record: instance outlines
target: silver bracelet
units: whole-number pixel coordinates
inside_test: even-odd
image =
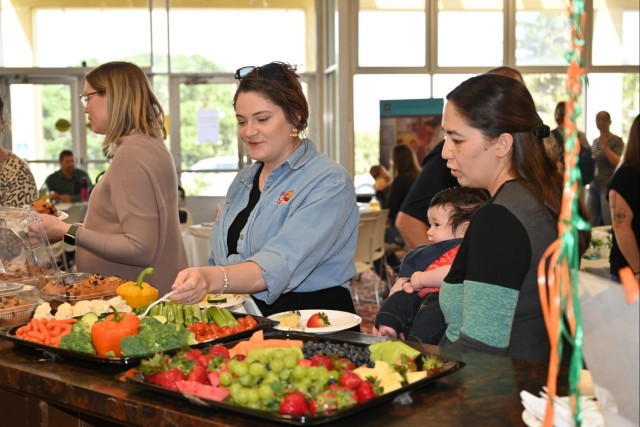
[[[229,281],[226,272],[222,266],[218,265],[215,266],[221,269],[220,270],[223,272],[224,277],[224,281],[222,289],[218,292],[214,294],[213,293],[213,297],[217,297],[221,295],[225,292],[229,285]]]

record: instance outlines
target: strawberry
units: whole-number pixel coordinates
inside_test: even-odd
[[[328,356],[320,354],[315,354],[311,359],[311,366],[325,366],[328,370],[332,370],[333,368],[333,362]]]
[[[327,315],[323,312],[317,312],[311,316],[307,322],[307,327],[314,328],[320,328],[328,326],[332,325],[331,324],[329,320]]]
[[[333,362],[334,368],[340,372],[342,372],[346,370],[350,371],[354,369],[355,369],[355,367],[353,363],[349,359],[342,357],[337,359]]]
[[[185,359],[188,360],[192,360],[196,362],[196,364],[201,366],[206,367],[208,363],[208,360],[204,354],[198,349],[190,349],[192,350],[188,350],[185,354]]]
[[[290,415],[296,417],[300,417],[304,415],[309,412],[309,407],[307,403],[306,399],[303,393],[299,391],[295,391],[285,396],[285,397],[281,403],[279,409],[279,413],[285,415]]]
[[[150,374],[146,376],[147,381],[158,385],[162,387],[168,388],[174,390],[178,390],[177,382],[185,380],[186,378],[183,372],[178,369],[173,368],[164,371],[160,371]]]
[[[226,360],[230,359],[230,354],[228,348],[224,346],[220,345],[216,345],[212,347],[211,348],[208,353],[209,355],[218,356],[223,356]]]
[[[197,363],[189,373],[187,377],[187,381],[192,381],[203,384],[210,384],[207,373],[207,368]]]
[[[376,397],[376,388],[372,382],[368,381],[362,381],[359,385],[356,391],[356,396],[358,403],[362,403],[372,399]]]
[[[340,375],[340,384],[344,387],[353,391],[357,390],[360,385],[362,381],[360,377],[355,373],[351,371],[346,371]]]

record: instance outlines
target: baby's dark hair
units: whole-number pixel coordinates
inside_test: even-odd
[[[429,209],[439,206],[451,206],[452,210],[451,216],[449,220],[449,224],[452,228],[454,235],[458,227],[465,222],[470,221],[475,211],[479,208],[488,200],[490,196],[489,192],[483,189],[466,187],[454,187],[439,192],[430,200]]]

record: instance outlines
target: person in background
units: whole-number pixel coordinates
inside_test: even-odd
[[[389,210],[384,240],[386,245],[403,248],[405,243],[400,232],[395,224],[395,220],[401,207],[420,171],[415,152],[406,144],[402,143],[393,147],[391,155],[392,171],[392,181],[387,196],[386,203],[381,206]],[[400,265],[400,260],[394,251],[390,249],[387,253],[385,258],[386,262],[392,269],[396,270]],[[381,279],[387,280],[387,270],[381,266],[382,260],[376,260],[374,264],[377,271],[381,272]]]
[[[75,167],[75,164],[73,152],[69,150],[62,150],[59,155],[59,159],[60,169],[46,177],[45,184],[49,191],[49,198],[52,200],[58,200],[62,202],[78,202],[81,198],[81,187],[86,186],[88,193],[92,185],[89,175],[84,171]]]
[[[395,228],[394,222],[402,204],[420,171],[420,167],[417,161],[415,153],[407,144],[402,143],[393,147],[391,155],[392,169],[392,179],[386,202],[383,207],[389,209],[389,217],[390,223]]]
[[[594,177],[590,184],[587,198],[587,202],[591,218],[591,222],[592,226],[608,225],[612,224],[610,213],[610,208],[607,199],[608,192],[607,187],[615,169],[618,165],[624,146],[622,138],[610,132],[611,118],[609,113],[605,111],[599,111],[596,116],[596,125],[601,135],[592,142],[592,150],[596,165]]]
[[[614,173],[608,187],[608,196],[613,226],[612,246],[609,257],[611,274],[614,279],[619,281],[619,269],[630,266],[638,281],[640,269],[640,253],[639,249],[640,237],[640,116],[636,116],[631,127],[627,144],[620,165]]]
[[[386,168],[382,165],[375,165],[370,168],[370,174],[375,180],[374,186],[375,196],[378,200],[381,205],[384,205],[386,201],[386,196],[389,188],[391,184],[391,177],[388,172]]]
[[[442,280],[447,274],[459,248],[461,240],[475,211],[489,198],[486,190],[463,187],[456,187],[439,192],[432,198],[427,215],[429,219],[430,227],[428,232],[430,244],[410,251],[404,258],[400,269],[399,278],[392,288],[389,297],[383,304],[376,317],[376,328],[373,332],[378,335],[438,345],[446,329],[446,324],[439,306],[439,292]]]
[[[76,261],[78,271],[101,274],[105,276],[115,275],[134,282],[143,268],[152,267],[156,270],[146,281],[158,289],[161,295],[169,291],[177,273],[188,265],[178,218],[178,182],[174,161],[163,140],[166,136],[163,111],[144,73],[137,65],[127,62],[108,62],[86,73],[85,92],[80,98],[94,133],[106,135],[102,145],[112,160],[103,177],[93,190],[84,223],[70,225],[50,216],[40,215],[51,243],[63,239],[66,243],[77,246]]]
[[[440,141],[434,148],[423,160],[421,171],[405,199],[395,220],[395,224],[403,238],[407,249],[415,248],[429,243],[427,232],[429,227],[426,214],[428,207],[433,196],[438,192],[445,189],[458,186],[456,178],[452,176],[446,165],[446,161],[441,157],[444,141]],[[494,74],[501,75],[515,79],[525,85],[522,75],[517,69],[506,66],[502,66],[487,71],[487,74]]]
[[[487,189],[492,197],[475,214],[466,232],[457,255],[441,287],[440,304],[447,326],[441,345],[454,347],[463,351],[475,351],[546,363],[549,358],[550,345],[540,303],[537,276],[538,264],[544,252],[558,236],[557,224],[562,200],[562,178],[556,166],[546,154],[542,140],[551,132],[538,115],[534,101],[526,87],[514,79],[492,74],[484,74],[466,80],[448,94],[443,116],[443,128],[446,138],[442,154],[453,174],[462,186]]]
[[[359,216],[353,180],[344,168],[317,150],[315,144],[300,134],[308,127],[309,109],[295,68],[283,62],[273,62],[259,67],[249,66],[238,69],[235,76],[240,82],[233,100],[240,137],[246,146],[248,154],[255,162],[240,171],[229,188],[224,206],[215,220],[211,237],[212,252],[209,267],[190,268],[180,272],[176,278],[171,299],[176,302],[191,303],[201,301],[206,294],[235,293],[251,294],[263,315],[302,309],[330,309],[356,313],[349,289],[349,280],[356,276],[354,261]]]
[[[4,117],[4,102],[0,96],[0,206],[19,207],[28,206],[34,201],[38,199],[38,191],[35,180],[27,163],[10,151],[2,147],[2,137],[6,123]]]
[[[565,101],[560,101],[556,106],[554,117],[557,127],[551,131],[550,136],[544,140],[545,147],[547,154],[556,164],[560,173],[564,173],[564,130],[564,121],[566,108]],[[578,130],[577,135],[580,146],[580,152],[578,162],[580,168],[582,180],[582,184],[586,186],[592,180],[595,167],[595,163],[593,159],[590,145],[584,132]]]

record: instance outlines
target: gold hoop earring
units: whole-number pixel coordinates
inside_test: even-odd
[[[299,131],[295,125],[292,129],[290,136],[290,137],[295,138],[297,138],[299,133]]]

